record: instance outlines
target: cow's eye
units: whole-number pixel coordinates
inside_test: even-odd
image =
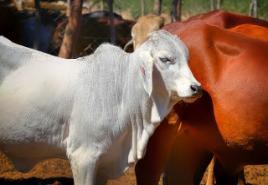
[[[160,62],[167,63],[173,63],[173,60],[169,58],[165,57],[160,57],[158,58],[162,61]]]

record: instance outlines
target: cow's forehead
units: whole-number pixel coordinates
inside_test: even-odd
[[[168,32],[163,30],[159,30],[159,31],[152,32],[152,33],[149,40],[151,41],[153,45],[156,50],[157,51],[161,50],[165,50],[175,55],[185,55],[186,59],[188,56],[188,50],[185,44],[176,36]]]

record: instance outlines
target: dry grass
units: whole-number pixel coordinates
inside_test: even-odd
[[[53,159],[44,161],[38,164],[30,171],[26,173],[23,173],[16,171],[13,165],[7,158],[4,154],[0,152],[0,178],[12,180],[20,180],[24,179],[37,178],[41,180],[43,179],[58,178],[71,178],[72,176],[68,161],[60,159]],[[260,165],[258,166],[246,166],[245,170],[246,183],[254,185],[268,185],[268,165]],[[121,178],[114,180],[109,181],[108,185],[135,185],[136,183],[135,178],[134,169],[132,166]],[[205,182],[205,178],[204,176],[202,183],[203,185]],[[163,185],[160,181],[158,185]]]

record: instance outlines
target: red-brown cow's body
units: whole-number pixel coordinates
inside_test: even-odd
[[[268,107],[268,81],[266,77],[268,70],[268,54],[267,56],[268,43],[255,39],[249,38],[241,28],[233,28],[226,30],[205,24],[205,22],[213,24],[213,15],[217,21],[220,13],[222,23],[215,26],[226,28],[248,22],[257,25],[268,26],[267,22],[244,16],[239,16],[220,11],[211,13],[212,17],[198,16],[202,18],[206,17],[208,21],[191,19],[182,23],[176,23],[164,27],[169,31],[180,36],[189,48],[190,54],[190,65],[194,74],[208,93],[197,102],[184,108],[184,110],[178,112],[183,124],[181,134],[192,139],[192,143],[201,146],[201,150],[197,150],[197,155],[186,156],[186,160],[192,161],[196,161],[193,169],[196,170],[201,160],[198,156],[202,155],[207,158],[209,154],[206,149],[214,153],[220,162],[230,173],[235,174],[240,171],[245,164],[259,164],[268,162],[267,150],[268,142],[268,110],[264,107]],[[149,164],[154,162],[149,159],[153,154],[156,161],[158,153],[149,152],[162,147],[157,144],[148,145],[148,153],[142,161],[138,164],[136,168],[138,184],[155,184],[165,166],[167,158],[163,158],[157,161],[158,166],[154,166],[153,175]],[[168,144],[167,150],[157,149],[167,157],[171,150],[172,144]],[[251,36],[260,39],[261,36],[252,31]],[[162,131],[158,129],[156,133],[152,138],[152,143],[158,136],[156,135]],[[232,22],[228,24],[228,17],[233,17]],[[184,145],[179,145],[179,147],[189,149],[189,147]],[[196,148],[190,145],[190,151]],[[146,175],[142,175],[143,171],[147,171]],[[262,33],[266,31],[261,27]],[[246,33],[250,34],[248,27]],[[229,183],[227,179],[223,184]],[[168,133],[167,137],[172,137]],[[167,143],[174,143],[170,141]]]

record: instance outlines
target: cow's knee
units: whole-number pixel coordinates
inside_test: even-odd
[[[70,159],[71,167],[75,184],[76,185],[95,185],[97,184],[96,179],[97,164],[98,158],[97,156],[93,156],[85,152],[83,153],[72,155],[70,155]]]

